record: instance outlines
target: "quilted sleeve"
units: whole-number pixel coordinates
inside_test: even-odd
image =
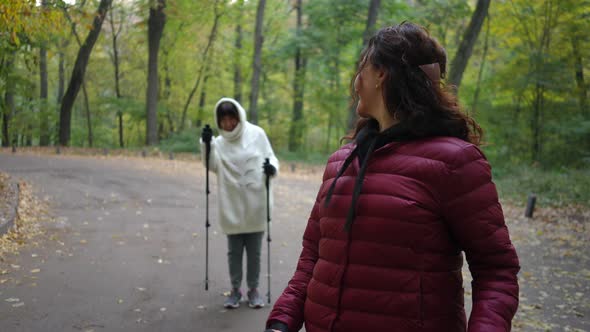
[[[268,318],[266,325],[268,327],[274,322],[281,322],[288,326],[288,331],[299,331],[302,326],[304,321],[304,317],[303,313],[305,300],[307,295],[307,286],[312,277],[312,273],[318,257],[318,245],[320,237],[319,216],[319,203],[317,198],[303,235],[303,248],[300,255],[295,273],[289,282],[282,294],[276,302]]]
[[[486,159],[477,147],[471,145],[459,150],[448,170],[449,174],[441,191],[441,201],[443,209],[443,217],[448,224],[453,237],[465,253],[472,277],[473,306],[468,325],[468,332],[502,332],[511,330],[511,321],[517,310],[519,289],[517,275],[520,268],[518,258],[509,236],[495,186],[491,178],[491,169]]]

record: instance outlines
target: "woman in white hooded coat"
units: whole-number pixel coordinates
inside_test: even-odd
[[[232,290],[223,305],[227,308],[238,308],[242,296],[240,289],[242,281],[242,260],[244,247],[247,253],[247,282],[249,307],[259,308],[265,305],[257,289],[260,271],[262,241],[266,225],[266,198],[265,175],[276,177],[279,167],[279,162],[275,156],[270,143],[263,129],[247,121],[245,111],[238,102],[230,98],[221,98],[214,107],[215,123],[219,131],[220,135],[211,139],[211,132],[204,129],[201,141],[202,159],[205,163],[205,142],[210,140],[211,147],[209,159],[209,169],[217,175],[218,191],[218,218],[222,231],[228,236],[228,261]],[[269,202],[272,209],[272,190],[269,190]],[[267,157],[271,166],[262,167]]]

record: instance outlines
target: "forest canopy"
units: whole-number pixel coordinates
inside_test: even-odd
[[[250,120],[265,128],[278,155],[325,156],[336,148],[351,126],[350,86],[359,55],[368,36],[378,28],[408,20],[425,26],[447,49],[450,69],[446,84],[454,85],[465,110],[484,127],[485,153],[497,164],[540,165],[546,168],[587,168],[590,164],[590,117],[587,76],[590,53],[590,0],[476,0],[404,0],[390,1],[368,0],[58,0],[3,0],[0,4],[0,102],[2,117],[1,146],[62,145],[109,148],[137,148],[150,145],[173,151],[196,152],[200,128],[213,120],[212,109],[218,99],[225,96],[238,99],[247,111]]]

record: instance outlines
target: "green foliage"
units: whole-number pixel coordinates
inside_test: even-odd
[[[487,153],[492,161],[502,166],[515,165],[538,165],[544,169],[575,168],[587,168],[590,151],[590,138],[588,131],[589,111],[581,106],[575,77],[576,71],[572,48],[572,42],[582,27],[590,27],[581,13],[590,12],[590,2],[585,1],[580,8],[569,1],[561,2],[559,8],[551,1],[541,1],[533,3],[528,1],[512,1],[508,3],[494,3],[490,14],[492,18],[491,41],[481,84],[481,95],[476,105],[473,102],[477,69],[468,72],[461,90],[461,98],[464,104],[476,107],[475,117],[486,131]],[[581,56],[584,60],[590,56],[588,45],[590,41],[587,34],[578,40]],[[481,65],[481,54],[473,54],[473,70]]]
[[[200,139],[200,129],[195,128],[191,128],[183,131],[179,133],[175,133],[170,137],[161,141],[160,146],[161,151],[173,152],[177,153],[180,152],[185,152],[194,153],[200,151],[199,137]]]
[[[485,151],[493,166],[505,172],[533,167],[538,172],[569,174],[562,169],[584,169],[590,167],[590,110],[581,97],[580,68],[585,81],[583,87],[588,90],[590,47],[590,0],[492,1],[490,9],[488,50],[484,57],[485,23],[461,83],[460,100],[485,130]],[[294,1],[267,0],[259,100],[259,124],[268,134],[276,152],[282,159],[324,163],[328,155],[340,145],[340,139],[347,131],[349,111],[349,89],[365,30],[369,2],[365,0],[303,0],[303,30],[297,35]],[[167,21],[159,53],[160,83],[158,111],[163,150],[195,152],[200,126],[213,121],[213,107],[220,97],[235,97],[234,68],[241,68],[241,104],[248,110],[252,67],[253,37],[257,1],[218,0],[221,11],[217,37],[206,62],[201,58],[213,24],[215,0],[167,0]],[[64,16],[66,11],[80,36],[85,36],[93,17],[97,2],[89,1],[68,5],[61,1],[50,1],[45,13],[34,5],[35,1],[5,0],[0,5],[0,91],[2,111],[6,112],[4,99],[9,86],[14,94],[15,110],[9,121],[10,130],[22,145],[30,137],[33,144],[38,142],[40,115],[49,115],[51,131],[57,130],[59,54],[64,54],[65,80],[69,77],[79,47],[71,32],[72,25]],[[113,27],[119,33],[117,42],[121,98],[117,98],[114,76],[112,28],[108,16],[88,64],[85,79],[88,94],[94,143],[96,147],[117,147],[119,143],[118,113],[123,115],[124,143],[127,148],[141,148],[145,142],[145,115],[147,59],[147,20],[150,0],[113,1]],[[450,64],[474,8],[474,2],[466,0],[410,1],[382,1],[376,28],[409,20],[422,24],[445,46]],[[293,108],[294,56],[298,45],[306,61],[301,149],[293,153],[286,153]],[[72,122],[72,145],[88,145],[88,123],[83,95],[80,93],[74,107]],[[48,46],[49,99],[42,106],[39,101],[39,79],[38,46],[43,42]],[[201,84],[188,108],[186,131],[178,132],[182,111],[201,67],[209,77],[206,84]],[[235,48],[237,23],[242,27],[242,49]],[[201,93],[205,95],[203,107],[199,105]],[[544,179],[550,175],[534,173]]]
[[[563,206],[571,204],[577,204],[590,205],[590,172],[588,168],[584,169],[569,169],[564,167],[556,170],[549,171],[534,167],[507,167],[493,169],[494,177],[501,198],[510,200],[519,204],[525,204],[529,194],[534,192],[537,196],[537,201],[539,205],[546,206]]]
[[[301,152],[290,152],[286,150],[277,153],[277,157],[280,161],[284,163],[295,162],[302,162],[307,164],[320,166],[326,164],[329,156],[329,154],[318,152],[311,152],[307,153]]]

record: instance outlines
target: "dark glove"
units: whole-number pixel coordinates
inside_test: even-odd
[[[276,174],[276,168],[269,162],[268,158],[267,158],[263,165],[264,174],[270,177]]]
[[[204,143],[208,144],[211,142],[213,133],[212,130],[209,125],[205,125],[205,126],[202,130],[201,138]]]
[[[265,330],[265,332],[273,332],[273,330],[277,330],[285,332],[288,332],[288,326],[282,322],[278,321],[273,321],[268,328],[268,329]]]

